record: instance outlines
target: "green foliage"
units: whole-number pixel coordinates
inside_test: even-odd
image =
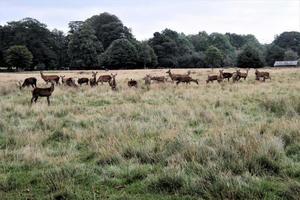
[[[136,64],[136,63],[138,56],[136,48],[129,40],[125,39],[118,39],[114,41],[113,41],[111,45],[109,47],[105,52],[105,58],[104,63],[109,66],[113,68],[133,68]]]
[[[282,48],[277,45],[272,44],[268,46],[267,49],[266,61],[269,66],[273,66],[276,60],[277,61],[282,61],[284,58],[284,49]]]
[[[258,52],[257,50],[250,46],[247,46],[238,57],[237,62],[237,66],[241,68],[256,68],[263,67],[263,62],[262,62]]]
[[[18,45],[14,46],[11,46],[6,52],[5,59],[6,63],[10,65],[10,67],[16,67],[17,71],[20,69],[23,69],[28,67],[31,65],[33,56],[32,55],[30,51],[28,50],[26,46]]]
[[[223,62],[224,55],[223,54],[218,48],[214,46],[210,46],[205,52],[205,60],[207,65],[213,68],[214,67],[221,67]]]
[[[136,41],[135,44],[138,54],[138,58],[137,67],[142,66],[145,68],[148,67],[152,68],[156,66],[158,64],[157,59],[157,57],[152,47],[147,44],[147,42],[140,42]]]
[[[299,32],[295,32],[291,31],[293,32],[284,32],[278,36],[277,36],[273,42],[273,44],[278,45],[278,46],[287,50],[287,49],[291,49],[299,54],[300,54],[300,34]]]
[[[100,65],[100,55],[103,51],[103,47],[101,43],[97,38],[93,29],[87,24],[82,24],[82,25],[73,30],[71,35],[70,36],[70,40],[68,48],[68,54],[70,58],[71,66],[74,68],[94,68]]]
[[[289,61],[293,61],[298,59],[299,58],[297,52],[294,51],[290,49],[286,51],[285,50],[284,56],[284,60]]]

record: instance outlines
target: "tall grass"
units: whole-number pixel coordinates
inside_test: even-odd
[[[63,86],[56,87],[51,100],[51,106],[47,106],[46,99],[40,98],[37,104],[29,105],[31,94],[29,88],[21,91],[10,82],[0,85],[0,196],[4,199],[106,199],[250,199],[299,199],[300,191],[300,72],[296,70],[282,70],[280,74],[275,71],[272,80],[264,83],[254,81],[254,77],[236,84],[226,82],[219,84],[182,85],[176,86],[169,83],[151,85],[149,90],[143,86],[137,89],[129,89],[125,83],[128,77],[123,77],[118,80],[118,92],[113,91],[106,85],[91,88],[84,86],[77,89],[68,88]],[[208,72],[200,71],[192,75],[202,80]]]

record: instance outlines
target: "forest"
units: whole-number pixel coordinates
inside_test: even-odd
[[[134,36],[130,28],[126,27],[118,17],[109,13],[100,13],[102,14],[92,16],[84,21],[71,21],[69,24],[69,32],[65,33],[56,29],[48,30],[47,25],[32,18],[25,18],[19,21],[11,21],[4,25],[0,25],[0,70],[51,70],[74,69],[123,69],[156,68],[192,68],[225,67],[257,68],[265,66],[272,66],[276,60],[295,60],[299,59],[300,51],[300,32],[284,32],[276,36],[271,44],[261,44],[253,34],[244,35],[229,33],[224,34],[215,32],[210,34],[204,31],[194,34],[188,35],[171,30],[167,28],[159,32],[153,33],[153,37],[143,41],[138,41]]]

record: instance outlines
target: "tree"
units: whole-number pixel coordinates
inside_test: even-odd
[[[202,32],[200,32],[196,35],[190,35],[187,37],[190,42],[191,42],[195,49],[195,51],[199,52],[201,51],[203,52],[208,48],[209,44],[209,38],[208,34],[204,31]]]
[[[14,45],[16,46],[11,46],[7,51],[5,55],[5,60],[9,67],[16,67],[17,72],[20,69],[24,69],[30,66],[32,62],[33,57],[31,52],[28,50],[26,46],[18,45]]]
[[[278,36],[277,36],[273,42],[273,44],[277,45],[282,48],[286,50],[290,49],[298,53],[299,56],[300,54],[300,32],[296,32],[292,31],[294,32],[284,32]]]
[[[293,60],[293,61],[298,59],[298,54],[294,51],[290,49],[286,51],[285,51],[284,55],[284,59],[285,61],[289,61]]]
[[[136,66],[137,58],[137,51],[135,47],[129,40],[125,39],[120,39],[113,41],[106,51],[102,57],[106,59],[102,62],[112,68],[118,69],[121,68],[132,68]]]
[[[237,59],[237,66],[241,68],[252,68],[250,67],[256,68],[263,67],[263,63],[257,50],[250,46],[247,46],[239,55]]]
[[[157,64],[157,57],[152,47],[151,47],[146,43],[148,42],[136,42],[136,46],[138,54],[138,57],[137,66],[142,65],[144,68],[149,67],[155,67]]]
[[[213,67],[221,67],[222,65],[223,60],[224,56],[223,54],[217,47],[213,46],[209,46],[207,50],[205,52],[205,61],[207,65],[213,69]]]
[[[274,65],[275,61],[282,61],[284,58],[284,49],[278,46],[278,45],[273,44],[268,46],[267,45],[266,60],[267,65],[272,66]]]
[[[72,34],[70,35],[70,39],[68,47],[68,54],[70,58],[71,66],[73,68],[94,68],[100,66],[100,56],[103,51],[103,47],[101,43],[97,38],[93,29],[87,24],[82,24],[81,26],[76,28]]]
[[[96,36],[101,43],[102,43],[105,50],[108,48],[113,41],[118,39],[125,38],[129,40],[133,39],[133,37],[130,31],[130,29],[123,25],[123,24],[120,19],[116,16],[105,12],[106,13],[102,13],[99,15],[95,15],[85,21],[94,29]]]

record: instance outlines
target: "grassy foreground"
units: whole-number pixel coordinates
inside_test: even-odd
[[[255,82],[252,69],[250,79],[239,83],[205,84],[204,80],[208,72],[204,70],[195,70],[192,76],[200,79],[200,85],[153,84],[149,90],[142,85],[137,89],[128,89],[125,81],[131,76],[128,70],[126,76],[119,72],[118,87],[120,91],[114,92],[106,85],[93,88],[86,86],[76,89],[60,86],[55,88],[51,101],[52,105],[48,107],[44,98],[38,100],[37,105],[29,106],[31,95],[30,88],[20,91],[15,85],[15,79],[0,74],[0,119],[0,199],[222,199],[299,199],[300,195],[300,69],[283,69],[271,71],[272,81]],[[144,73],[133,73],[135,77],[143,77]],[[29,73],[18,77],[28,77]],[[39,80],[39,86],[44,84]]]

